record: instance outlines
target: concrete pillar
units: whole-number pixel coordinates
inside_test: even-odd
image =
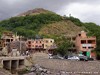
[[[3,59],[0,59],[0,68],[3,68]]]

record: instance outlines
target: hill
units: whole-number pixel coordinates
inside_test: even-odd
[[[48,37],[53,36],[75,36],[76,34],[77,33],[81,31],[82,29],[82,28],[76,25],[72,22],[69,20],[67,20],[65,21],[62,16],[59,15],[50,11],[44,9],[38,8],[39,9],[30,10],[26,12],[21,14],[21,15],[17,17],[13,17],[7,20],[1,21],[0,24],[1,30],[4,31],[6,31],[4,30],[16,32],[20,35],[22,35],[29,38],[33,38],[36,36],[34,35],[44,36],[42,35],[48,36],[49,33],[50,36]]]
[[[43,26],[51,23],[57,22],[62,20],[62,17],[54,13],[46,12],[48,13],[42,13],[35,15],[22,16],[18,17],[13,17],[7,20],[1,21],[0,23],[0,27],[4,28],[6,30],[16,32],[20,35],[26,36],[27,37],[31,37],[31,38],[35,36],[37,34],[38,34],[39,29]]]
[[[97,38],[97,50],[100,55],[100,47],[99,49],[100,45],[100,26],[99,26],[94,23],[85,23],[81,22],[78,18],[75,18],[71,16],[69,17],[65,16],[61,16],[53,12],[40,8],[39,8],[37,9],[30,10],[19,15],[15,17],[9,18],[11,19],[1,21],[0,24],[0,35],[1,35],[3,31],[11,31],[16,33],[16,32],[20,35],[22,35],[28,38],[35,38],[36,34],[37,35],[41,37],[47,37],[55,39],[56,42],[58,43],[62,41],[62,42],[66,42],[65,41],[67,37],[72,37],[76,35],[76,34],[82,30],[83,30],[87,31],[89,36],[96,36]]]

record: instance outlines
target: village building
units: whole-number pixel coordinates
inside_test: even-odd
[[[47,38],[43,38],[43,48],[49,53],[53,53],[53,50],[57,48],[56,43],[55,45],[54,39]]]
[[[54,41],[54,39],[44,38],[43,41],[44,45],[44,49],[49,49],[52,45],[53,47]]]
[[[81,34],[80,32],[76,37],[75,44],[76,49],[79,53],[89,57],[92,57],[94,55],[93,51],[96,47],[96,37],[94,36],[91,37],[86,35],[86,32],[82,31],[81,30]]]
[[[15,35],[11,32],[4,32],[1,37],[1,46],[3,47],[7,46],[7,44],[13,41],[18,41],[19,40],[19,36]]]
[[[35,39],[33,40],[32,38],[31,40],[27,40],[26,43],[27,49],[34,52],[36,51],[40,51],[39,52],[43,50],[43,40],[41,39]]]
[[[54,43],[54,39],[46,38],[42,38],[44,39],[36,39],[32,40],[34,39],[28,40],[27,39],[26,43],[27,50],[34,52],[38,52],[36,51],[41,52],[45,52],[49,53],[47,52],[52,52],[52,49],[53,51],[56,47],[56,45]]]
[[[7,50],[9,54],[8,46],[9,47],[8,45],[10,45],[8,44],[14,41],[19,41],[19,36],[16,35],[11,32],[3,32],[2,37],[1,35],[0,46],[0,53],[2,56],[4,54],[4,50],[5,52]],[[7,56],[7,53],[6,54]],[[2,53],[3,53],[3,54],[2,54]]]

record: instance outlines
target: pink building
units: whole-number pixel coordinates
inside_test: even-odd
[[[38,39],[32,40],[27,40],[26,44],[27,48],[27,50],[29,50],[33,52],[37,51],[42,52],[40,51],[44,52],[45,51],[47,53],[53,53],[53,51],[56,47],[57,49],[57,47],[54,42],[54,39],[46,38],[42,39]]]
[[[33,40],[27,40],[26,45],[27,45],[27,49],[30,50],[42,50],[43,48],[43,43],[42,39],[37,39]]]
[[[92,57],[90,56],[94,53],[92,53],[93,51],[96,47],[96,37],[95,36],[93,37],[89,37],[85,34],[87,33],[83,31],[80,32],[82,33],[79,33],[76,37],[75,44],[76,48],[78,51],[79,52],[85,55],[86,56]]]

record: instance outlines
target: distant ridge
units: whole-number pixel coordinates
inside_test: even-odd
[[[28,16],[28,15],[36,15],[41,13],[47,13],[47,12],[51,12],[51,11],[48,11],[49,10],[43,9],[43,8],[36,8],[32,10],[29,10],[16,16]],[[52,13],[54,13],[52,12]]]

